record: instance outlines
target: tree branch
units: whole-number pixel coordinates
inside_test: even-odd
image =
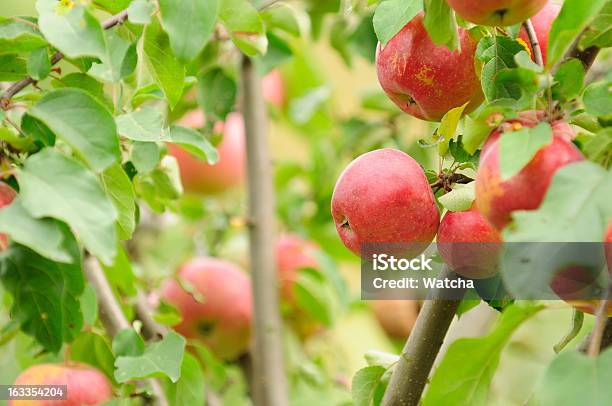
[[[588,27],[576,37],[568,49],[564,57],[559,60],[557,64],[553,67],[552,72],[553,74],[556,73],[561,64],[567,60],[571,58],[575,58],[581,61],[584,67],[585,73],[588,71],[594,62],[600,50],[598,47],[594,46],[589,47],[583,50],[580,49],[579,44],[581,39],[583,35],[586,31]]]
[[[84,271],[88,280],[95,289],[98,301],[100,319],[109,335],[113,337],[121,330],[132,327],[123,312],[102,269],[100,267],[96,259],[92,256],[87,256],[84,261]],[[161,406],[167,406],[168,404],[164,391],[159,381],[155,379],[149,379],[145,382],[149,384],[155,397],[152,403]]]
[[[407,340],[399,360],[395,366],[392,375],[381,404],[385,406],[406,405],[418,405],[431,370],[459,304],[461,300],[436,299],[436,292],[430,292],[431,299],[425,300],[412,331]],[[457,275],[445,267],[443,271],[437,278],[457,278]],[[458,291],[458,296],[462,296],[464,292]]]
[[[36,80],[29,76],[21,80],[12,84],[0,97],[0,108],[5,110],[9,107],[11,98],[29,85],[36,83]],[[103,30],[106,30],[124,22],[128,16],[127,10],[123,10],[123,11],[113,16],[102,23]],[[51,60],[51,65],[57,64],[64,56],[61,52],[57,51],[53,56]]]
[[[243,100],[243,110],[246,136],[249,213],[251,221],[249,228],[250,250],[250,260],[252,271],[254,314],[253,385],[253,396],[257,405],[266,405],[283,406],[288,405],[288,397],[286,377],[284,372],[283,349],[277,282],[277,274],[273,249],[275,242],[275,207],[271,165],[267,141],[265,104],[262,97],[261,81],[252,62],[248,57],[243,57],[241,69]]]
[[[523,22],[523,26],[526,32],[529,39],[532,51],[533,51],[535,63],[540,66],[544,66],[542,53],[535,30],[532,23],[530,19],[528,19]]]

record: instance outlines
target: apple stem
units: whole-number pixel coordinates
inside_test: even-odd
[[[532,23],[530,19],[528,19],[523,22],[523,27],[524,27],[530,42],[530,45],[533,52],[534,56],[535,63],[539,65],[539,66],[543,66],[543,58],[541,48],[539,44],[535,30]]]
[[[242,92],[242,102],[246,139],[249,215],[252,221],[249,226],[250,256],[254,310],[253,327],[254,331],[252,392],[256,405],[267,405],[284,406],[288,405],[288,393],[283,358],[282,326],[279,309],[278,287],[274,248],[275,244],[275,207],[271,160],[267,143],[266,124],[266,106],[263,100],[261,82],[251,58],[244,57],[241,66]]]
[[[398,362],[395,366],[381,404],[385,406],[398,405],[418,405],[431,370],[461,300],[453,300],[433,298],[425,300],[417,318],[415,325],[405,344]],[[438,278],[457,278],[456,274],[446,266]],[[462,296],[465,292],[458,290],[457,297]],[[434,291],[430,295],[437,296]]]
[[[591,334],[588,348],[587,353],[590,357],[597,357],[601,349],[602,339],[606,324],[608,303],[608,299],[604,299],[600,301],[596,314],[596,320]]]
[[[113,292],[104,272],[101,268],[96,259],[92,256],[88,255],[84,261],[84,272],[89,282],[94,287],[98,301],[100,319],[109,335],[113,338],[119,331],[132,327],[122,310],[118,301]],[[167,406],[168,402],[160,382],[156,379],[151,378],[145,381],[150,385],[155,397],[154,402],[156,405]]]

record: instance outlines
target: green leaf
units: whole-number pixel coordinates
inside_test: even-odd
[[[382,375],[386,372],[386,368],[376,365],[374,366],[370,366],[360,369],[355,375],[352,380],[351,388],[353,401],[355,406],[370,406],[375,396],[375,394],[381,382]]]
[[[117,223],[118,227],[118,237],[123,240],[130,239],[135,229],[136,223],[135,217],[136,211],[135,193],[132,182],[123,169],[120,164],[115,164],[104,171],[101,175],[101,182],[104,189],[111,200],[117,211],[118,215]]]
[[[526,304],[515,304],[506,307],[493,331],[484,337],[458,339],[450,345],[442,361],[435,371],[423,400],[423,406],[446,404],[486,405],[490,385],[494,374],[498,366],[501,352],[508,342],[513,332],[526,320],[545,307]]]
[[[134,177],[134,184],[138,195],[142,197],[153,210],[161,213],[170,201],[177,199],[182,195],[183,191],[180,175],[180,171],[176,159],[172,156],[166,155],[161,161],[158,167],[149,174],[143,175],[139,174]]]
[[[577,59],[572,58],[562,64],[554,75],[555,84],[552,88],[553,96],[556,100],[571,100],[577,98],[582,90],[585,75],[584,68],[581,62]]]
[[[5,54],[20,53],[27,52],[44,47],[47,45],[46,41],[35,27],[22,21],[8,18],[4,20],[0,20],[0,53]]]
[[[0,55],[0,81],[8,81],[6,82],[22,80],[27,75],[27,65],[26,61],[22,58],[16,55]]]
[[[457,138],[457,140],[451,139],[449,142],[449,150],[451,155],[457,163],[468,164],[475,168],[479,161],[480,152],[472,153],[470,154],[465,148],[463,144],[463,136],[461,133]]]
[[[80,300],[81,308],[83,315],[84,322],[86,325],[93,326],[97,320],[98,314],[98,310],[97,295],[95,289],[91,284],[87,283],[84,290]]]
[[[584,145],[583,151],[589,160],[599,163],[608,167],[612,162],[612,128],[607,128],[598,132],[591,140]]]
[[[389,40],[395,36],[400,30],[422,10],[423,6],[421,1],[391,0],[387,0],[380,3],[376,9],[373,18],[373,25],[377,36],[382,46],[385,46]]]
[[[124,114],[116,117],[117,130],[120,135],[135,141],[152,142],[161,141],[165,139],[163,127],[163,119],[161,113],[155,109],[146,107],[134,112]]]
[[[154,4],[146,0],[133,0],[129,5],[127,10],[128,12],[128,19],[130,23],[144,25],[149,24],[151,20],[151,16],[154,12],[155,8]]]
[[[452,191],[445,194],[438,198],[439,202],[448,210],[453,212],[464,211],[469,209],[475,199],[475,182],[471,182],[467,184],[458,184],[454,186]]]
[[[162,25],[170,39],[170,44],[176,56],[183,62],[188,62],[194,59],[204,47],[209,40],[214,30],[219,6],[219,0],[159,0],[159,4],[162,18]]]
[[[606,116],[612,114],[612,81],[601,81],[590,84],[584,91],[583,98],[583,102],[588,113],[597,116]]]
[[[225,74],[223,70],[219,68],[213,68],[200,77],[198,81],[198,102],[204,109],[208,117],[212,120],[224,120],[228,113],[233,110],[236,99],[237,89],[237,85],[234,79]]]
[[[205,381],[204,374],[197,359],[193,355],[186,353],[182,361],[180,379],[174,384],[166,383],[166,392],[168,400],[171,405],[202,405],[206,404],[205,393]]]
[[[171,330],[162,341],[149,345],[141,355],[135,356],[118,356],[115,362],[115,378],[118,382],[123,383],[135,379],[141,379],[147,377],[165,375],[173,382],[177,382],[181,375],[181,368],[185,346],[185,339]]]
[[[440,156],[444,156],[448,150],[449,141],[454,137],[459,121],[462,115],[465,108],[469,102],[466,102],[464,105],[454,108],[448,111],[443,117],[440,125],[436,132],[441,139],[440,143],[438,144],[438,148]]]
[[[112,105],[108,101],[104,93],[104,84],[85,73],[75,72],[62,76],[61,80],[53,80],[51,83],[54,88],[63,88],[68,87],[81,89],[89,93],[104,105],[112,108]]]
[[[265,54],[267,49],[267,41],[264,24],[259,14],[249,0],[221,0],[219,12],[219,17],[230,33],[232,40],[237,47],[248,56],[254,56],[258,54]]]
[[[425,16],[423,22],[430,38],[435,44],[447,46],[450,50],[454,50],[458,48],[459,42],[457,31],[457,26],[453,12],[445,0],[424,0],[424,4]]]
[[[162,30],[160,25],[156,20],[150,24],[145,29],[143,46],[146,62],[152,77],[162,90],[169,104],[170,108],[174,108],[178,102],[183,92],[183,86],[185,78],[185,67],[177,60],[170,47],[168,35]]]
[[[604,6],[607,0],[593,0],[589,1],[577,0],[565,0],[563,4],[558,16],[553,22],[548,35],[547,62],[547,67],[553,67],[563,56],[569,48],[575,39],[589,24]]]
[[[108,343],[105,338],[92,332],[82,332],[75,340],[72,344],[70,350],[70,359],[76,361],[90,365],[100,370],[111,379],[113,379],[114,364],[115,358]]]
[[[499,97],[496,103],[499,107],[503,107],[518,111],[535,108],[536,96],[539,80],[536,72],[532,70],[523,68],[516,68],[514,69],[503,69],[499,71],[493,79],[494,81],[491,87],[497,96],[493,97]]]
[[[552,405],[562,405],[578,404],[586,406],[594,406],[606,404],[612,397],[612,385],[608,385],[612,378],[612,350],[608,349],[596,357],[591,357],[576,351],[567,351],[554,358],[546,370],[543,378],[534,395],[537,404],[545,406]]]
[[[40,48],[32,51],[29,56],[27,64],[28,73],[33,79],[38,80],[43,80],[49,75],[51,67],[50,59],[48,53],[47,48]]]
[[[266,8],[260,13],[262,18],[266,25],[267,30],[280,30],[294,36],[300,36],[300,28],[294,9],[283,3],[278,3]]]
[[[128,7],[132,0],[94,0],[94,5],[99,8],[106,11],[111,14],[116,14]]]
[[[143,174],[150,173],[157,165],[161,157],[161,152],[160,148],[156,143],[150,142],[134,142],[132,147],[130,159],[138,172]]]
[[[113,353],[117,356],[124,356],[137,357],[142,355],[145,351],[145,343],[139,334],[132,328],[125,328],[118,332],[113,339],[112,345]]]
[[[116,211],[101,187],[95,175],[89,171],[77,161],[61,154],[55,150],[47,148],[36,154],[29,157],[17,174],[23,206],[36,218],[45,217],[54,217],[67,223],[81,240],[87,249],[105,263],[111,263],[116,252],[114,223],[117,217]]]
[[[331,304],[333,301],[330,290],[319,272],[313,269],[300,269],[298,280],[294,284],[293,289],[298,306],[302,309],[312,318],[328,326],[333,323],[334,316]]]
[[[84,283],[81,265],[81,254],[76,242],[73,238],[65,241],[65,246],[74,260],[71,264],[54,262],[43,257],[23,246],[14,243],[0,255],[0,277],[5,288],[13,298],[10,318],[20,323],[21,329],[27,334],[33,336],[47,351],[56,352],[60,350],[62,343],[72,341],[81,329],[83,321],[79,300],[84,288]]]
[[[79,4],[74,4],[72,8],[62,8],[56,0],[38,0],[36,6],[39,16],[38,23],[40,30],[49,42],[69,58],[75,58],[87,56],[94,57],[104,60],[106,56],[106,45],[101,25],[98,21],[86,8]]]
[[[476,57],[484,63],[481,75],[481,80],[484,93],[488,101],[490,101],[501,98],[513,98],[518,99],[520,93],[520,89],[516,84],[506,83],[502,86],[496,86],[495,82],[495,78],[499,71],[517,66],[514,56],[520,52],[525,51],[525,47],[517,41],[505,36],[485,36],[478,42],[476,53]]]
[[[23,206],[21,197],[17,197],[12,204],[0,209],[0,231],[9,235],[12,240],[25,246],[54,261],[70,263],[74,260],[64,243],[67,238],[72,238],[68,229],[62,224],[55,220],[47,218],[34,218]]]
[[[123,39],[114,30],[108,30],[104,33],[108,46],[108,56],[100,63],[93,63],[88,73],[95,77],[107,82],[117,82],[133,73],[137,63],[137,42],[130,43]]]
[[[265,55],[261,56],[255,58],[258,71],[262,75],[269,72],[275,68],[278,67],[292,58],[293,52],[290,45],[283,39],[275,35],[271,32],[267,32],[268,49]]]
[[[607,1],[605,5],[593,21],[589,24],[588,28],[583,35],[580,42],[580,48],[583,49],[593,46],[604,48],[612,46],[612,26],[610,23],[612,16],[612,1]]]
[[[213,165],[218,162],[218,154],[216,149],[206,137],[202,134],[193,129],[177,125],[170,126],[169,141],[179,145],[187,151],[199,159],[205,160],[208,164]]]
[[[34,105],[27,113],[40,120],[59,137],[75,148],[92,169],[99,172],[116,162],[119,157],[119,143],[115,123],[111,114],[101,103],[88,93],[82,90],[73,88],[63,88],[46,93],[39,102]]]
[[[513,212],[514,223],[513,227],[506,227],[504,234],[504,242],[554,242],[558,241],[587,242],[593,242],[600,241],[604,232],[604,225],[612,216],[612,208],[608,202],[612,194],[612,170],[607,171],[601,167],[589,161],[582,161],[569,164],[559,169],[555,174],[543,201],[538,210]]]
[[[163,325],[172,326],[179,324],[182,320],[182,316],[176,307],[167,303],[162,300],[156,310],[152,318],[157,322]]]
[[[32,137],[33,140],[39,144],[46,146],[53,146],[56,141],[56,136],[44,123],[37,119],[31,116],[27,112],[22,116],[21,127],[22,131],[26,134]]]
[[[119,291],[128,296],[132,296],[136,295],[135,282],[135,278],[130,260],[122,245],[118,242],[117,247],[117,253],[112,264],[108,266],[102,264],[102,267],[108,279],[113,286],[119,289]]]
[[[503,133],[500,138],[500,170],[502,179],[508,179],[516,174],[529,163],[538,151],[552,142],[552,129],[548,123],[541,123],[533,128],[523,128],[517,131]]]

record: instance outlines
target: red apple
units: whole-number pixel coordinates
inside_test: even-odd
[[[371,304],[372,309],[377,320],[382,328],[390,337],[399,338],[406,338],[410,333],[417,319],[419,311],[419,303],[415,300],[373,300]]]
[[[285,92],[283,80],[280,72],[278,69],[274,69],[267,74],[262,78],[262,84],[263,98],[268,102],[276,107],[280,108],[284,105],[285,99]]]
[[[293,290],[293,286],[299,276],[299,269],[312,268],[317,269],[318,265],[315,253],[319,248],[315,243],[305,240],[298,236],[293,234],[283,234],[279,236],[276,245],[276,257],[277,267],[281,288],[281,298],[292,303],[294,299]]]
[[[348,165],[340,176],[334,188],[332,199],[332,213],[336,228],[345,246],[359,256],[362,243],[417,243],[424,249],[436,234],[439,222],[439,214],[433,194],[423,171],[419,164],[407,154],[395,149],[386,148],[369,152],[360,156]]]
[[[548,36],[553,22],[560,12],[561,6],[552,2],[548,2],[545,7],[532,17],[531,20],[542,54],[544,64],[546,64],[547,58]],[[520,29],[519,38],[522,39],[529,48],[533,59],[534,54],[528,37],[524,27]]]
[[[251,335],[252,301],[251,284],[247,275],[235,265],[227,261],[209,257],[194,258],[182,266],[178,273],[178,280],[173,279],[165,281],[160,292],[163,299],[177,308],[182,316],[182,321],[175,327],[178,332],[189,338],[199,339],[219,357],[225,359],[233,359],[247,350]]]
[[[17,194],[16,191],[7,184],[0,181],[0,208],[9,205],[13,201]],[[7,234],[0,234],[0,251],[4,250],[8,247],[9,241]]]
[[[223,131],[223,139],[217,147],[219,161],[214,165],[210,165],[204,161],[196,158],[176,144],[168,144],[169,152],[177,159],[184,189],[188,193],[208,195],[225,191],[243,183],[245,175],[245,142],[244,123],[242,117],[239,113],[229,113],[223,126],[217,130]],[[198,128],[204,125],[204,115],[199,109],[186,114],[179,124],[194,128]]]
[[[547,0],[447,0],[448,4],[452,8],[465,20],[479,25],[500,26],[507,26],[519,23],[536,14],[546,4]]]
[[[100,405],[110,400],[113,395],[111,383],[103,373],[93,367],[83,364],[70,362],[63,364],[40,364],[29,367],[16,378],[15,385],[67,385],[65,400],[12,400],[8,402],[8,406],[15,406],[24,404],[41,406],[60,405],[69,406],[92,405]]]
[[[498,230],[491,225],[473,205],[469,210],[458,212],[447,212],[442,219],[438,231],[436,240],[439,253],[447,264],[457,273],[467,278],[478,279],[484,279],[493,276],[498,270],[498,264],[502,238]]]
[[[503,180],[500,173],[499,144],[499,139],[493,140],[485,149],[482,155],[476,177],[476,203],[479,211],[497,228],[501,229],[510,221],[512,212],[516,210],[533,210],[539,207],[557,170],[567,164],[585,159],[579,150],[563,135],[558,134],[553,128],[553,138],[551,143],[538,151],[529,163],[516,174],[509,179]]]
[[[604,250],[607,264],[608,268],[608,270],[612,275],[612,220],[608,223],[608,227],[604,236]]]
[[[433,121],[439,121],[447,111],[469,102],[464,111],[466,113],[472,111],[482,102],[483,98],[480,81],[475,69],[474,58],[477,42],[466,29],[459,28],[461,50],[450,51],[446,46],[433,44],[423,25],[423,15],[419,14],[408,23],[381,49],[380,44],[377,50],[376,64],[378,79],[383,89],[392,101],[407,113],[421,119]]]

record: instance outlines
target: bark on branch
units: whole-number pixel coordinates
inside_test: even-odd
[[[542,53],[536,33],[532,23],[530,19],[528,19],[523,22],[523,26],[526,32],[530,42],[531,48],[533,52],[535,63],[540,66],[544,66]]]
[[[288,405],[287,384],[284,370],[282,337],[277,284],[277,275],[273,248],[275,243],[275,206],[271,162],[267,140],[265,103],[262,96],[261,81],[251,60],[244,56],[241,68],[243,107],[246,137],[249,211],[250,224],[249,231],[254,307],[254,346],[252,351],[253,357],[253,395],[257,406],[283,406]]]

